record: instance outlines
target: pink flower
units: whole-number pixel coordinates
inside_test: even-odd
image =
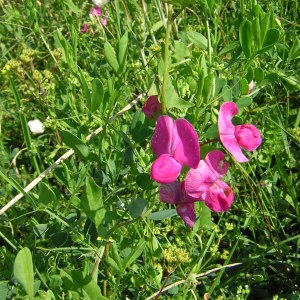
[[[250,124],[246,124],[234,126],[231,121],[232,117],[238,113],[238,109],[237,105],[233,102],[226,102],[222,104],[219,113],[218,123],[219,133],[220,139],[225,148],[229,151],[238,162],[247,162],[248,158],[245,156],[240,148],[241,147],[248,151],[252,151],[259,147],[262,141],[260,133],[254,125]]]
[[[88,25],[86,24],[85,23],[81,31],[82,33],[86,33],[88,29]]]
[[[104,16],[106,17],[103,17],[100,21],[103,26],[107,26],[107,24],[108,16]]]
[[[229,186],[224,182],[219,179],[224,176],[229,168],[229,164],[224,160],[225,156],[223,152],[218,150],[213,150],[206,155],[205,159],[200,161],[196,169],[190,169],[186,176],[185,183],[185,189],[187,194],[191,197],[204,201],[207,206],[212,210],[216,212],[222,212],[227,211],[230,207],[233,201],[234,196],[233,192]]]
[[[183,164],[191,168],[196,168],[200,159],[200,146],[198,140],[198,136],[193,126],[185,119],[177,119],[174,123],[171,117],[164,115],[158,118],[156,124],[154,134],[151,141],[151,145],[154,152],[158,158],[157,158],[152,165],[150,174],[151,178],[159,183],[170,183],[176,180],[180,174]]]
[[[100,7],[96,5],[95,7],[94,5],[94,7],[90,9],[90,15],[94,17],[100,17],[102,13],[102,11]]]
[[[184,184],[186,183],[182,182],[175,181],[168,184],[163,184],[160,186],[159,193],[160,200],[163,202],[176,205],[176,209],[178,214],[184,221],[189,227],[193,227],[196,217],[194,207],[194,203],[198,200],[186,194]]]
[[[149,96],[146,101],[142,109],[142,111],[146,116],[147,117],[151,119],[158,115],[162,112],[162,108],[161,104],[158,100],[157,96],[153,95],[155,96]]]
[[[255,83],[253,79],[249,84],[248,89],[247,95],[248,93],[249,95],[252,91],[255,85]]]

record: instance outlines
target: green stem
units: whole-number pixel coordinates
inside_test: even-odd
[[[24,110],[23,109],[20,96],[18,92],[14,83],[13,79],[9,76],[9,81],[15,98],[17,107],[19,113],[19,117],[23,134],[25,142],[26,147],[28,151],[32,150],[31,143],[31,139],[29,129],[27,125],[26,117],[25,116],[22,110]],[[34,168],[37,173],[40,173],[40,171],[38,163],[35,154],[31,154],[30,157],[31,162]]]
[[[169,53],[170,37],[172,26],[173,19],[172,16],[173,10],[171,5],[168,5],[168,15],[166,33],[165,39],[164,54],[164,64],[163,79],[161,93],[162,115],[163,114],[167,114],[167,108],[166,101],[167,103],[166,96],[166,92],[167,80],[169,68],[168,62],[169,58]]]

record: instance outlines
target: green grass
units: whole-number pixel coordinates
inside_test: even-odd
[[[300,112],[299,108],[300,68],[299,5],[297,1],[172,1],[174,6],[155,0],[144,1],[114,0],[102,7],[103,14],[108,16],[108,26],[102,26],[100,21],[88,15],[94,3],[80,0],[26,1],[22,4],[17,1],[0,2],[0,166],[0,209],[20,193],[24,195],[0,215],[0,299],[102,299],[156,299],[224,299],[300,299],[300,251],[299,178]],[[258,150],[247,154],[250,163],[238,164],[226,154],[231,167],[225,179],[236,195],[230,211],[223,213],[213,213],[202,203],[196,203],[197,219],[192,230],[174,213],[174,208],[159,201],[157,184],[151,181],[149,174],[154,157],[150,144],[155,124],[140,112],[147,95],[159,94],[169,115],[175,118],[184,117],[194,125],[201,143],[201,159],[210,149],[223,149],[220,143],[210,141],[216,138],[216,124],[220,105],[225,101],[236,101],[242,109],[236,121],[257,125],[264,141]],[[44,123],[45,132],[36,136],[30,132],[26,122],[38,118]],[[24,188],[50,166],[47,174],[30,191]],[[248,84],[253,78],[256,84],[252,93],[247,94]],[[169,47],[165,47],[167,22],[170,26]],[[51,166],[57,160],[67,152],[73,155]],[[137,103],[117,114],[137,97]],[[84,22],[90,26],[86,33],[81,32]],[[173,11],[173,18],[167,19],[168,12]],[[96,130],[97,134],[87,137]]]

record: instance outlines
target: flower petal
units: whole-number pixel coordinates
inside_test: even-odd
[[[213,211],[218,212],[222,212],[227,211],[230,207],[232,203],[234,198],[234,194],[231,188],[224,182],[220,180],[217,180],[214,185],[212,185],[205,195],[205,204]]]
[[[196,168],[200,160],[200,148],[197,134],[193,126],[185,119],[181,118],[182,119],[178,119],[173,123],[176,127],[176,133],[174,133],[173,138],[174,138],[172,147],[174,150],[174,158],[182,164],[187,166],[191,168]]]
[[[194,207],[194,203],[187,203],[183,204],[179,204],[176,209],[178,214],[184,221],[189,227],[193,227],[196,217]]]
[[[207,163],[203,160],[200,160],[200,161],[197,168],[195,169],[190,169],[186,176],[185,183],[185,187],[186,193],[190,196],[195,198],[202,199],[202,197],[203,193],[207,191],[210,187],[219,177],[216,177],[216,175],[211,169]]]
[[[258,130],[254,125],[250,124],[242,124],[244,125],[240,125],[236,126],[235,130],[235,134],[238,144],[243,148],[248,151],[252,151],[256,149],[261,145],[262,139],[259,131]]]
[[[155,117],[156,116],[161,113],[162,109],[161,103],[158,100],[158,99],[156,95],[154,95],[148,97],[144,105],[143,106],[142,111],[146,116],[146,117],[150,118],[150,119]]]
[[[163,154],[158,157],[154,162],[151,167],[151,171],[150,176],[152,180],[154,180],[159,183],[170,183],[176,180],[178,177],[180,173],[182,168],[181,164],[176,161],[170,154]]]
[[[180,187],[181,183],[177,181],[174,181],[174,182],[167,184],[161,184],[160,188],[159,189],[159,197],[162,202],[173,204],[177,204],[180,203]]]
[[[225,148],[229,151],[238,162],[247,162],[248,158],[245,156],[240,148],[235,135],[235,127],[231,121],[232,117],[238,113],[238,109],[237,105],[233,102],[226,102],[222,104],[219,113],[218,123],[219,133],[220,139]]]
[[[205,158],[205,161],[211,169],[215,174],[216,177],[220,178],[226,174],[228,170],[229,166],[229,163],[225,161],[225,155],[222,151],[218,150],[213,150],[208,153]]]
[[[174,124],[172,118],[168,116],[164,115],[158,118],[156,124],[154,134],[151,141],[151,146],[153,150],[154,153],[158,156],[168,153],[169,154],[173,154],[172,151],[172,144],[173,138]]]

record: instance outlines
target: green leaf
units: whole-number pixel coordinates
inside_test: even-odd
[[[185,58],[190,56],[190,51],[186,45],[186,44],[180,41],[176,40],[174,42],[175,53],[174,56],[177,61],[181,61]]]
[[[201,33],[193,31],[188,31],[187,34],[188,39],[193,43],[199,48],[206,51],[208,43],[207,40]]]
[[[222,49],[218,54],[218,56],[224,55],[225,54],[230,53],[234,51],[239,48],[240,44],[238,41],[234,41],[236,42],[233,42]]]
[[[210,229],[214,224],[211,217],[211,210],[204,204],[206,203],[199,201],[201,202],[198,202],[196,207],[197,211],[197,222],[201,228]]]
[[[133,199],[128,206],[128,209],[130,213],[133,218],[137,218],[143,214],[144,213],[145,213],[148,207],[148,203],[145,199],[137,198],[138,199]]]
[[[104,55],[108,63],[112,68],[115,73],[118,74],[120,69],[119,64],[116,57],[116,54],[113,48],[110,43],[106,41],[104,45]]]
[[[85,159],[88,157],[89,153],[89,151],[87,145],[81,140],[76,136],[68,131],[67,131],[64,130],[59,132],[60,136],[61,137],[63,142],[69,147],[72,148],[77,155],[82,158]]]
[[[240,88],[241,94],[245,95],[246,94],[248,93],[249,86],[248,82],[246,78],[241,78],[240,81]]]
[[[154,182],[155,181],[151,180],[150,175],[149,173],[141,173],[136,176],[136,182],[137,186],[144,190],[150,190],[154,188]]]
[[[95,78],[92,83],[92,90],[91,105],[88,109],[92,112],[98,111],[97,110],[102,102],[104,97],[104,90],[102,82],[99,79]]]
[[[10,286],[9,285],[9,281],[1,281],[0,284],[0,299],[9,299],[9,294],[11,290]]]
[[[125,270],[127,268],[140,256],[144,249],[146,245],[146,242],[144,241],[140,241],[138,245],[133,249],[132,250],[128,256],[124,259],[123,264],[123,270]]]
[[[268,29],[269,29],[270,23],[271,14],[270,13],[266,13],[262,18],[260,24],[261,40],[261,42],[262,44],[265,39],[265,36]]]
[[[194,104],[183,100],[184,99],[179,98],[179,97],[175,90],[170,78],[168,78],[167,81],[166,90],[167,108],[169,110],[171,108],[186,109],[194,106]]]
[[[148,218],[153,220],[158,221],[175,216],[177,213],[176,209],[169,209],[167,210],[163,210],[149,214],[150,215],[147,215]]]
[[[203,97],[204,103],[206,103],[211,99],[214,97],[215,85],[215,77],[213,73],[210,73],[205,77],[204,82],[202,95]]]
[[[121,38],[118,44],[118,61],[120,68],[120,72],[123,73],[125,72],[126,66],[127,57],[128,41],[128,32],[126,31],[124,35]]]
[[[259,67],[255,69],[254,71],[254,75],[255,81],[258,83],[256,84],[260,84],[263,81],[264,77],[264,72],[262,68]]]
[[[106,257],[105,260],[105,262],[117,272],[117,273],[122,274],[122,270],[118,265],[116,261],[112,258],[110,257]]]
[[[80,81],[83,92],[86,102],[87,107],[90,111],[91,105],[91,96],[90,91],[88,87],[87,83],[83,74],[81,70],[79,70],[79,81]]]
[[[92,280],[92,278],[88,275],[89,276],[84,276],[84,275],[81,271],[77,270],[61,270],[61,275],[65,288],[66,286],[66,291],[70,290],[76,292],[83,297],[82,299],[88,300],[88,299],[92,300],[96,299],[103,300],[107,300],[109,299],[103,296],[102,297],[101,291],[99,287],[96,282]]]
[[[39,191],[40,189],[39,195],[39,199],[38,201],[46,205],[55,200],[56,198],[56,196],[50,185],[47,184],[43,182],[42,181],[39,185]]]
[[[217,124],[214,124],[210,126],[205,133],[206,134],[204,134],[207,139],[211,139],[218,138],[219,134],[218,128]]]
[[[261,37],[261,26],[259,17],[257,17],[253,20],[252,24],[253,34],[255,44],[258,50],[259,49],[260,49],[262,44]]]
[[[261,48],[258,52],[258,54],[260,54],[267,51],[273,47],[276,42],[277,42],[279,38],[279,34],[280,34],[278,30],[274,28],[270,29],[269,29],[266,34],[262,49]]]
[[[252,23],[248,20],[246,20],[242,22],[239,29],[239,36],[242,49],[246,57],[249,58],[251,55],[252,50],[253,38]]]
[[[247,96],[245,96],[241,97],[240,99],[238,99],[236,103],[239,108],[240,109],[241,109],[248,106],[252,104],[253,101],[251,97]]]
[[[300,40],[297,38],[296,37],[291,48],[289,52],[289,59],[290,61],[296,59],[300,57]]]
[[[247,70],[247,72],[245,78],[246,78],[248,83],[250,83],[254,76],[254,72],[252,67],[249,67]]]
[[[19,251],[16,257],[14,264],[14,275],[18,282],[22,285],[30,299],[34,299],[34,274],[33,269],[32,256],[30,251],[29,248],[25,247]]]
[[[97,229],[99,230],[99,227],[102,223],[105,216],[106,211],[104,207],[102,196],[102,188],[97,185],[91,177],[86,177],[86,188],[82,196],[81,203],[82,206],[85,212],[90,220],[95,223]]]

